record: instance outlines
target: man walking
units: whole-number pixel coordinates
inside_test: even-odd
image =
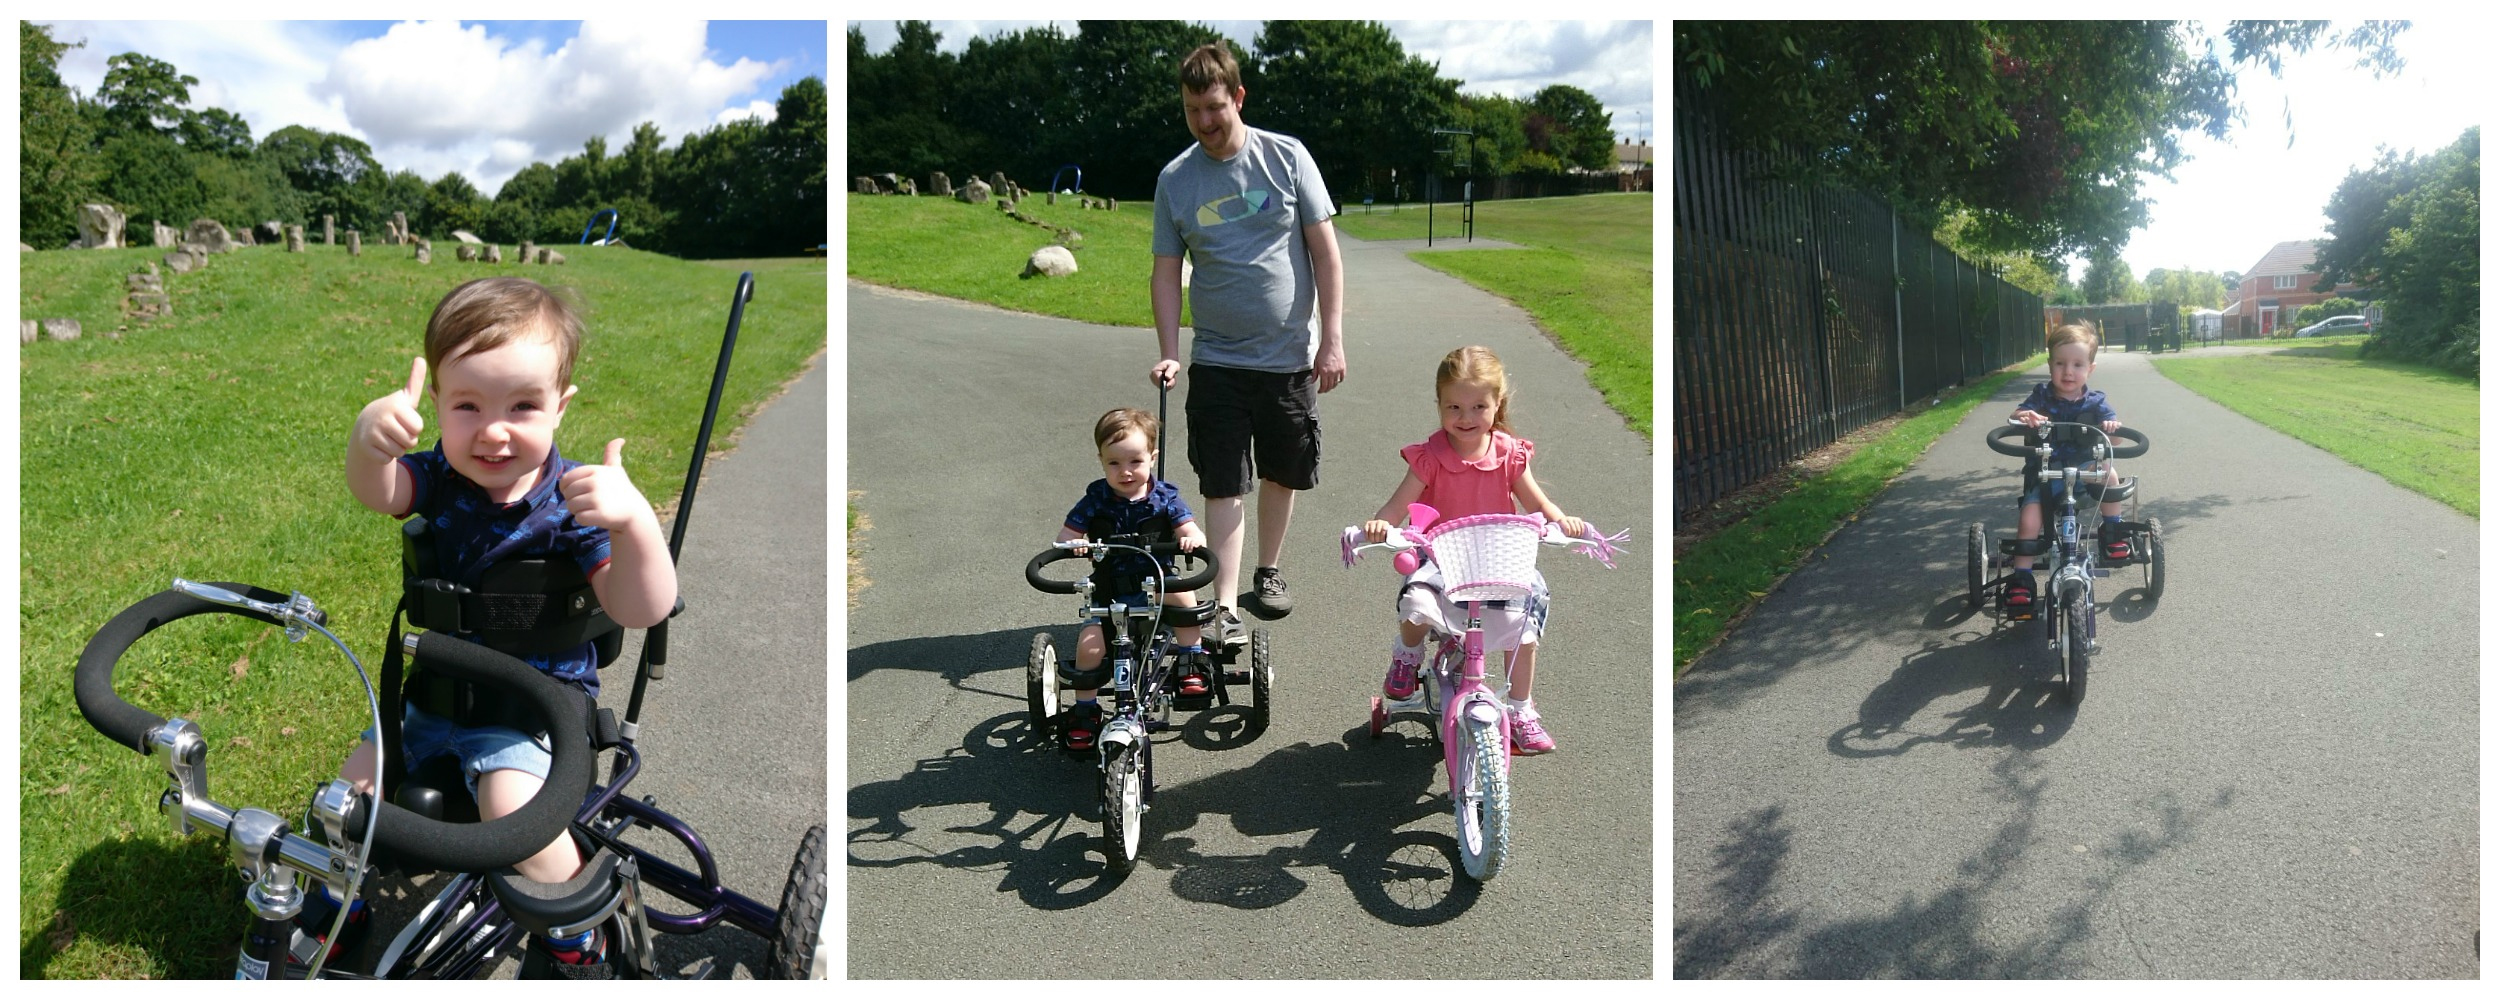
[[[1330,220],[1336,209],[1316,164],[1301,142],[1291,137],[1248,127],[1239,116],[1246,90],[1228,45],[1216,42],[1194,50],[1179,67],[1185,118],[1196,142],[1163,168],[1156,187],[1151,298],[1161,355],[1150,374],[1156,385],[1172,385],[1179,372],[1182,253],[1194,262],[1191,296],[1193,338],[1184,410],[1189,432],[1188,456],[1205,500],[1203,518],[1217,567],[1216,590],[1224,642],[1247,642],[1235,608],[1244,606],[1263,619],[1281,619],[1293,608],[1278,566],[1297,491],[1316,488],[1320,447],[1316,394],[1333,390],[1346,376],[1341,326],[1342,268]],[[1246,606],[1241,601],[1239,574],[1246,504],[1255,479],[1258,496],[1258,560]]]

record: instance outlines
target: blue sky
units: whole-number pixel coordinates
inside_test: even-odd
[[[414,170],[429,181],[456,170],[490,194],[521,167],[577,153],[593,134],[619,149],[639,122],[654,122],[671,145],[719,122],[750,115],[769,119],[781,89],[801,77],[827,75],[827,22],[640,21],[237,22],[45,21],[58,41],[88,43],[64,56],[59,70],[68,84],[92,95],[100,85],[110,56],[133,50],[167,62],[201,82],[191,88],[194,107],[221,107],[244,116],[256,138],[292,124],[345,133],[366,141],[386,168]]]
[[[1655,137],[1654,35],[1650,21],[1385,21],[1407,54],[1437,63],[1442,77],[1461,81],[1460,91],[1526,99],[1549,84],[1568,84],[1589,92],[1605,105],[1617,135]],[[1072,36],[1078,31],[1077,21],[931,21],[942,51],[961,54],[971,40],[1053,23]],[[896,21],[846,21],[860,29],[871,53],[887,52],[899,34]],[[1262,22],[1190,19],[1217,31],[1251,52]],[[1257,125],[1255,92],[1246,104],[1245,119]]]

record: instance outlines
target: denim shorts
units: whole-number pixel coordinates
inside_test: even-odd
[[[551,766],[550,742],[545,734],[528,734],[506,726],[465,728],[409,705],[403,713],[402,731],[405,768],[411,770],[429,760],[446,754],[456,756],[461,762],[464,779],[474,797],[478,775],[492,770],[518,770],[545,781]],[[378,741],[378,734],[369,726],[362,736],[368,742]]]

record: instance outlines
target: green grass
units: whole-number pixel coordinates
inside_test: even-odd
[[[1640,193],[1480,202],[1476,208],[1476,235],[1533,249],[1454,252],[1415,251],[1409,257],[1518,304],[1568,352],[1588,365],[1590,382],[1639,434],[1652,437],[1654,246],[1653,195]],[[1362,240],[1423,239],[1427,213],[1409,206],[1396,212],[1354,212],[1339,216],[1336,222],[1345,233]],[[1456,232],[1456,208],[1436,210],[1432,225],[1436,242]]]
[[[203,838],[177,839],[153,806],[165,779],[159,764],[102,739],[84,724],[71,697],[72,666],[85,642],[112,614],[182,577],[302,590],[320,602],[343,637],[374,670],[397,587],[396,525],[354,502],[340,479],[346,434],[361,406],[403,382],[431,306],[459,281],[512,272],[578,289],[589,308],[574,398],[557,441],[565,454],[594,457],[608,438],[626,437],[625,466],[656,504],[673,499],[683,478],[734,282],[724,267],[763,271],[745,316],[715,442],[726,436],[828,344],[824,262],[687,262],[631,249],[582,249],[556,268],[456,263],[444,242],[431,266],[375,245],[359,260],[318,244],[299,256],[266,245],[215,258],[204,272],[166,276],[175,315],[114,340],[123,275],[163,255],[152,249],[21,253],[21,317],[76,317],[85,337],[21,347],[20,968],[28,978],[216,977],[228,973],[245,924],[220,850]],[[178,621],[145,639],[123,660],[117,686],[134,705],[199,722],[211,740],[211,791],[221,802],[299,816],[311,786],[331,775],[369,719],[355,674],[322,639],[290,646],[270,628],[226,615]]]
[[[1820,475],[1804,480],[1772,503],[1698,541],[1674,565],[1674,661],[1679,675],[1788,573],[1866,505],[1941,436],[2016,374],[2045,362],[2045,355],[2039,355],[1975,382],[1942,402],[1906,420]]]
[[[2357,357],[2357,345],[2303,341],[2282,351],[2233,357],[2155,358],[2156,369],[2175,382],[2245,416],[2315,446],[2400,485],[2479,519],[2479,390],[2474,380],[2430,367]]]
[[[1073,251],[1080,270],[1063,278],[1020,278],[1030,253],[1053,242],[1055,231],[1010,219],[993,207],[935,197],[870,196],[851,194],[848,201],[846,269],[851,277],[868,282],[986,303],[1008,309],[1101,324],[1151,328],[1152,202],[1123,203],[1117,211],[1079,210],[1071,197],[1051,206],[1032,196],[1019,203],[1019,212],[1081,233],[1081,247]]]

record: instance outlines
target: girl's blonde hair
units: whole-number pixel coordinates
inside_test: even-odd
[[[2100,339],[2098,331],[2094,325],[2088,322],[2079,321],[2062,324],[2054,328],[2047,337],[2047,350],[2053,355],[2057,348],[2072,343],[2082,343],[2087,345],[2089,350],[2088,358],[2096,360]]]
[[[1495,395],[1496,404],[1493,427],[1505,433],[1514,433],[1508,419],[1508,406],[1511,396],[1511,388],[1502,362],[1490,349],[1480,346],[1467,346],[1452,351],[1441,360],[1436,373],[1436,399],[1453,384],[1466,384],[1490,389]]]

